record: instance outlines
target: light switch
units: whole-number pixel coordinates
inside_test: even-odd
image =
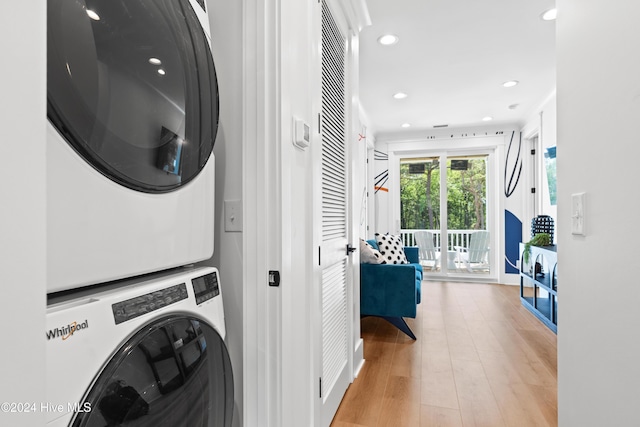
[[[241,200],[225,200],[224,203],[225,227],[225,231],[232,232],[237,232],[242,231],[242,204]]]
[[[577,235],[585,235],[585,193],[584,192],[580,193],[576,193],[572,194],[571,199],[571,213],[572,217],[571,224],[571,228],[572,234]]]

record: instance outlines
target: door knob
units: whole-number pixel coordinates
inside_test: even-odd
[[[346,247],[346,254],[349,255],[353,252],[356,251],[356,248],[352,246],[350,245],[352,244],[347,244]]]

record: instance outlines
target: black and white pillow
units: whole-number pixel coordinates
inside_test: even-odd
[[[374,248],[367,242],[360,238],[360,262],[368,264],[386,264],[386,262],[381,254],[378,250]]]
[[[379,250],[387,264],[409,264],[403,249],[403,245],[400,236],[387,234],[382,234],[376,233],[375,237]]]

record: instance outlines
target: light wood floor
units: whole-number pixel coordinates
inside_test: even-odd
[[[362,320],[365,364],[355,381],[350,386],[332,423],[332,427],[382,426],[407,427],[446,426],[496,426],[516,427],[557,425],[557,337],[520,304],[518,286],[428,282],[423,282],[423,296],[416,319],[407,319],[418,340],[414,341],[383,320],[370,317]]]

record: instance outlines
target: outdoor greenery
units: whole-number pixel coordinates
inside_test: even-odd
[[[546,147],[544,154],[548,189],[549,189],[550,203],[553,207],[557,204],[556,187],[556,146]]]
[[[400,163],[401,210],[401,228],[406,229],[440,229],[440,170],[438,158],[433,159],[424,159],[424,172],[421,167],[410,167],[409,161]],[[479,230],[486,229],[486,163],[485,158],[467,158],[467,170],[452,170],[450,159],[447,166],[447,202],[448,212],[447,221],[449,229]],[[410,161],[415,165],[415,160]]]

